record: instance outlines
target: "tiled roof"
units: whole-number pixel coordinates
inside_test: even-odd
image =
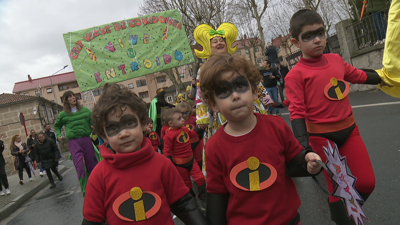
[[[21,102],[19,101],[24,101],[36,98],[39,98],[35,96],[22,95],[14,94],[2,93],[4,94],[0,94],[0,106],[12,103]]]
[[[52,76],[51,81],[50,78],[51,76],[44,77],[36,79],[28,80],[20,82],[15,83],[13,91],[13,93],[19,92],[25,90],[29,90],[34,89],[39,87],[50,86],[52,82],[54,86],[54,84],[63,83],[70,81],[76,81],[76,77],[73,71],[71,72],[65,73]]]
[[[253,38],[248,38],[244,40],[243,39],[241,40],[235,40],[237,41],[233,42],[232,47],[236,46],[237,44],[238,48],[242,48],[244,47],[243,44],[245,44],[247,46],[251,46],[250,40],[252,41],[255,39]],[[261,40],[257,38],[257,44],[261,45]]]
[[[274,39],[272,39],[272,45],[276,47],[277,46],[281,46],[282,44],[282,40],[287,40],[289,37],[290,39],[291,33],[288,34],[283,37],[280,35],[278,35],[280,36]]]

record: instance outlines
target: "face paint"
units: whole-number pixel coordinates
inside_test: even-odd
[[[317,36],[320,39],[325,39],[325,29],[322,27],[321,27],[316,30],[312,31],[308,31],[302,34],[301,35],[301,40],[304,42],[308,42],[313,41]]]
[[[218,86],[216,88],[215,94],[217,98],[221,99],[225,99],[229,97],[233,92],[242,93],[244,93],[250,90],[250,85],[246,77],[242,76],[238,76],[229,81],[224,81]]]
[[[121,117],[119,122],[113,121],[109,121],[106,126],[105,129],[106,132],[109,138],[116,135],[120,133],[122,130],[127,129],[133,129],[137,127],[139,123],[138,124],[138,120],[134,115],[128,114]]]

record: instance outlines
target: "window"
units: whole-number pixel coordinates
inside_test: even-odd
[[[173,97],[171,96],[167,96],[167,102],[171,103],[172,101],[173,103]]]
[[[166,77],[164,76],[159,76],[161,77],[157,77],[157,83],[161,83],[166,82]]]
[[[131,89],[135,88],[134,87],[133,83],[129,83],[131,84],[128,84],[128,88]]]
[[[68,89],[67,88],[67,86],[65,85],[63,86],[59,86],[59,89],[60,91]]]
[[[42,91],[39,90],[35,91],[35,95],[38,96],[42,95],[41,94],[41,92]]]
[[[182,80],[184,78],[184,74],[179,74],[179,76]]]
[[[47,109],[47,113],[50,119],[54,119],[54,117],[52,109]]]
[[[141,79],[143,80],[138,80],[136,81],[137,87],[140,87],[148,85],[147,84],[145,79]]]
[[[25,93],[22,95],[29,96],[29,91],[28,93]]]
[[[238,53],[236,54],[241,55],[241,51],[240,50],[236,52]]]
[[[249,55],[249,50],[248,49],[245,50],[247,55],[248,53]]]
[[[150,97],[149,96],[147,91],[145,92],[143,92],[139,93],[139,96],[143,99]]]
[[[261,63],[261,59],[258,58],[257,61],[257,63]]]
[[[52,88],[47,88],[46,92],[47,90],[47,93],[52,93]]]
[[[259,48],[257,46],[255,49],[255,52],[259,52]]]

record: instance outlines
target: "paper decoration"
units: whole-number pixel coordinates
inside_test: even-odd
[[[101,87],[106,83],[115,83],[172,68],[185,65],[194,62],[194,57],[182,23],[181,17],[178,10],[172,10],[139,17],[123,20],[73,32],[63,34],[64,39],[68,52],[81,92],[95,89]]]
[[[342,157],[339,152],[336,143],[333,147],[328,140],[327,143],[327,147],[323,147],[327,160],[326,165],[328,169],[331,176],[331,179],[336,185],[335,189],[331,195],[343,199],[347,212],[350,218],[354,220],[356,224],[360,225],[360,224],[364,225],[363,218],[369,220],[362,208],[360,204],[364,202],[364,201],[355,189],[356,178],[348,173],[347,168],[347,164],[346,157]]]

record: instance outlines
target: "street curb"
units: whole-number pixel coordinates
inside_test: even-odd
[[[20,195],[15,198],[9,203],[0,209],[0,221],[11,215],[14,212],[24,203],[31,198],[37,193],[44,188],[49,185],[48,180],[48,179],[44,180],[43,180],[40,184],[29,191]],[[60,167],[63,166],[63,168],[60,168],[59,172],[60,174],[64,172],[67,168],[63,165],[58,166]]]

